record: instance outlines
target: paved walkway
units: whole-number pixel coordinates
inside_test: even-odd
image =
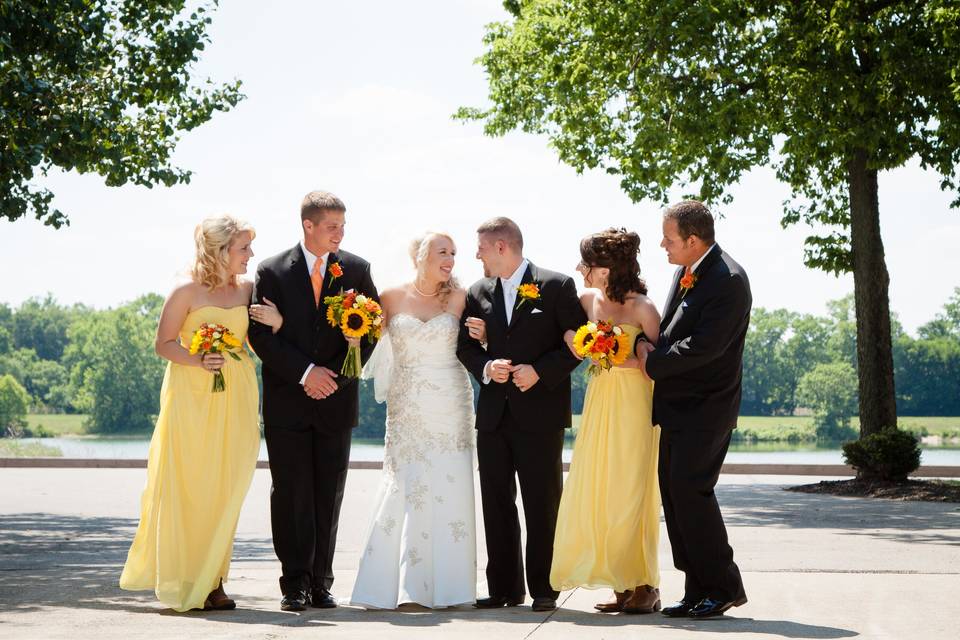
[[[549,615],[532,613],[528,606],[483,612],[467,607],[435,611],[412,607],[399,611],[368,611],[351,607],[294,614],[279,611],[277,585],[279,568],[271,546],[268,506],[269,475],[258,469],[239,524],[232,573],[227,589],[240,605],[237,611],[177,614],[159,605],[149,593],[127,593],[115,587],[136,522],[143,469],[0,469],[0,638],[392,638],[578,638],[667,638],[680,640],[718,634],[725,638],[957,638],[956,621],[960,614],[960,505],[864,500],[783,492],[782,487],[812,479],[768,476],[723,476],[718,492],[751,602],[722,618],[704,621],[672,620],[657,614],[643,616],[605,615],[592,612],[592,604],[608,594],[581,589],[561,594],[561,609]],[[335,595],[348,597],[354,579],[359,549],[380,472],[353,469],[349,476],[335,564]],[[681,595],[682,576],[673,569],[665,532],[661,547],[662,589],[666,600]],[[479,567],[486,563],[481,549]]]

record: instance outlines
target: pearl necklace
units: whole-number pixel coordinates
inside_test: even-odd
[[[437,296],[440,292],[440,288],[439,285],[437,289],[434,293],[428,294],[421,291],[417,284],[416,279],[412,284],[417,293],[424,297],[432,297]]]

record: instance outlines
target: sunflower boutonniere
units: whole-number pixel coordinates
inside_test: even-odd
[[[681,300],[686,295],[688,291],[694,287],[698,279],[696,274],[688,270],[680,280],[680,287],[682,291],[681,296]]]
[[[343,275],[343,270],[339,262],[331,262],[328,268],[330,275],[330,283],[331,287],[335,280]]]
[[[517,288],[517,294],[520,299],[517,308],[519,309],[525,302],[529,301],[533,304],[540,300],[540,288],[539,284],[535,282],[520,284]]]

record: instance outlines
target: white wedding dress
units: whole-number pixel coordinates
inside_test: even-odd
[[[448,313],[442,313],[425,322],[409,314],[395,314],[390,320],[388,335],[377,347],[368,368],[381,369],[375,373],[378,400],[386,396],[387,410],[383,474],[370,523],[363,542],[359,569],[350,604],[393,610],[401,603],[415,603],[434,608],[475,602],[476,594],[476,535],[474,493],[474,426],[473,393],[466,371],[455,357],[459,319]]]

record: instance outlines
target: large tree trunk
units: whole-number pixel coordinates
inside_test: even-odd
[[[888,291],[889,281],[880,231],[877,178],[877,171],[868,167],[868,154],[864,149],[857,149],[848,162],[848,179],[851,220],[851,238],[856,308],[860,430],[861,437],[877,432],[886,427],[895,427],[897,422]]]

